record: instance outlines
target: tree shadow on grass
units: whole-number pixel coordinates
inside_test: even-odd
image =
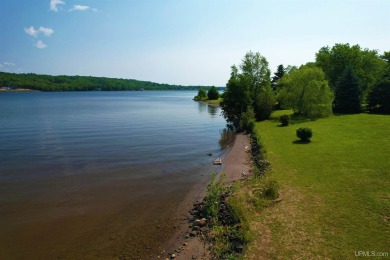
[[[300,140],[296,140],[291,143],[296,144],[307,144],[311,143],[311,140],[304,140],[306,141]]]
[[[301,124],[303,123],[316,121],[320,118],[309,118],[298,116],[293,116],[295,115],[291,116],[290,120],[290,124]]]

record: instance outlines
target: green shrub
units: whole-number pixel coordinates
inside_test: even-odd
[[[280,121],[282,126],[288,126],[289,124],[289,119],[290,119],[289,115],[283,115],[281,116],[280,117]]]
[[[248,107],[247,109],[242,115],[240,122],[240,126],[241,130],[245,131],[248,133],[252,133],[254,129],[256,121],[255,116],[255,114],[252,108],[253,107]]]
[[[207,93],[205,89],[201,88],[198,91],[198,95],[194,97],[194,100],[197,101],[201,101],[207,99]]]
[[[227,191],[227,188],[222,183],[224,176],[225,175],[221,176],[219,180],[216,180],[217,176],[215,172],[211,175],[211,179],[207,186],[207,192],[205,198],[205,203],[204,210],[209,219],[211,220],[214,225],[216,225],[218,221],[218,217],[219,207],[221,202],[220,200]]]
[[[219,97],[219,93],[215,86],[213,86],[208,90],[207,95],[208,99],[211,100],[217,100]]]
[[[264,194],[263,194],[265,198],[275,200],[273,199],[277,199],[279,196],[279,186],[276,180],[271,179],[267,181],[265,187]]]
[[[265,177],[256,178],[252,179],[253,186],[254,185],[255,185],[252,191],[254,196],[251,199],[251,201],[256,208],[257,210],[261,210],[266,207],[270,206],[273,202],[275,200],[279,198],[279,185],[277,181],[273,179],[269,176],[263,176]]]
[[[301,141],[305,141],[306,142],[310,141],[310,139],[312,136],[312,129],[310,128],[300,128],[298,129],[297,129],[296,133],[297,137],[301,139]]]

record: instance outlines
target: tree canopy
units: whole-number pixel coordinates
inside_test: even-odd
[[[208,99],[211,100],[215,100],[219,98],[219,93],[216,87],[214,86],[213,86],[208,90],[207,95]]]
[[[110,91],[133,90],[165,90],[194,89],[198,89],[200,86],[191,86],[187,87],[179,85],[173,85],[156,83],[148,81],[142,81],[131,79],[121,79],[101,77],[81,76],[56,76],[32,74],[19,74],[0,72],[0,87],[24,88],[27,89],[43,91],[86,91],[97,90]]]
[[[374,113],[386,114],[390,114],[390,79],[385,80],[377,83],[371,90],[368,96],[367,108],[369,112]]]
[[[322,117],[330,115],[332,112],[332,108],[333,94],[325,78],[325,74],[320,68],[309,65],[308,66],[304,66],[282,77],[281,82],[284,87],[278,95],[278,99],[284,108],[289,109],[293,109],[294,113],[301,116],[310,117]]]
[[[272,78],[271,85],[274,92],[276,92],[281,88],[278,88],[278,81],[282,78],[286,71],[283,65],[281,63],[277,68],[277,70]]]
[[[316,54],[316,65],[320,67],[325,72],[327,80],[329,81],[330,87],[334,90],[336,90],[337,83],[349,65],[352,68],[356,74],[360,85],[363,92],[368,92],[371,87],[381,78],[386,63],[380,58],[380,56],[376,50],[363,49],[358,45],[351,46],[348,44],[335,44],[331,49],[327,46],[320,49]]]
[[[338,81],[336,87],[334,105],[334,109],[333,107],[334,112],[343,113],[359,113],[362,111],[361,104],[361,91],[358,78],[351,66],[348,66],[344,71],[344,72]]]
[[[270,72],[266,58],[262,56],[258,53],[248,52],[244,57],[239,67],[233,65],[231,68],[231,75],[226,87],[223,101],[221,102],[222,112],[227,121],[239,127],[242,115],[249,107],[253,108],[257,120],[265,119],[269,117],[272,111],[275,102],[273,93],[271,87]]]
[[[368,95],[367,104],[367,108],[369,112],[373,113],[390,114],[390,57],[390,52],[385,52],[381,55],[381,59],[386,62],[386,66],[381,80],[374,85],[370,91]]]
[[[194,100],[199,101],[205,100],[207,97],[207,93],[205,89],[201,87],[201,88],[198,89],[198,93],[197,96],[194,97]]]

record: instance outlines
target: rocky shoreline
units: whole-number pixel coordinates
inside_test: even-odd
[[[206,189],[207,183],[203,183],[203,187],[198,187],[198,192],[197,196],[190,195],[186,200],[182,209],[186,208],[185,217],[182,221],[178,230],[167,245],[168,250],[162,250],[160,255],[157,256],[157,259],[213,259],[210,248],[212,244],[210,240],[210,221],[207,217],[204,211],[204,197],[206,193]],[[233,143],[223,158],[223,163],[218,176],[222,174],[225,176],[223,184],[231,186],[235,181],[246,178],[250,168],[250,155],[251,149],[249,137],[243,134],[237,134]],[[221,201],[219,210],[222,216],[229,222],[229,213],[225,203]],[[244,248],[238,246],[235,250],[238,252]]]

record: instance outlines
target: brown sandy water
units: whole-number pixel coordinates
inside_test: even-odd
[[[40,184],[32,182],[20,184],[16,182],[0,188],[1,194],[8,197],[8,203],[1,203],[0,244],[0,259],[87,259],[98,258],[111,259],[115,258],[144,259],[149,257],[154,258],[162,252],[164,241],[168,240],[179,227],[178,223],[183,220],[183,212],[179,212],[179,207],[195,183],[208,180],[207,174],[197,176],[190,180],[180,174],[172,175],[168,178],[164,176],[157,176],[153,179],[135,178],[128,178],[127,172],[116,172],[111,179],[107,180],[104,173],[92,174],[88,176],[75,175],[61,179],[47,180],[43,190]],[[29,186],[30,191],[35,184],[40,186],[37,193],[31,192],[26,192],[25,188]],[[198,172],[207,172],[212,170],[203,168]]]

